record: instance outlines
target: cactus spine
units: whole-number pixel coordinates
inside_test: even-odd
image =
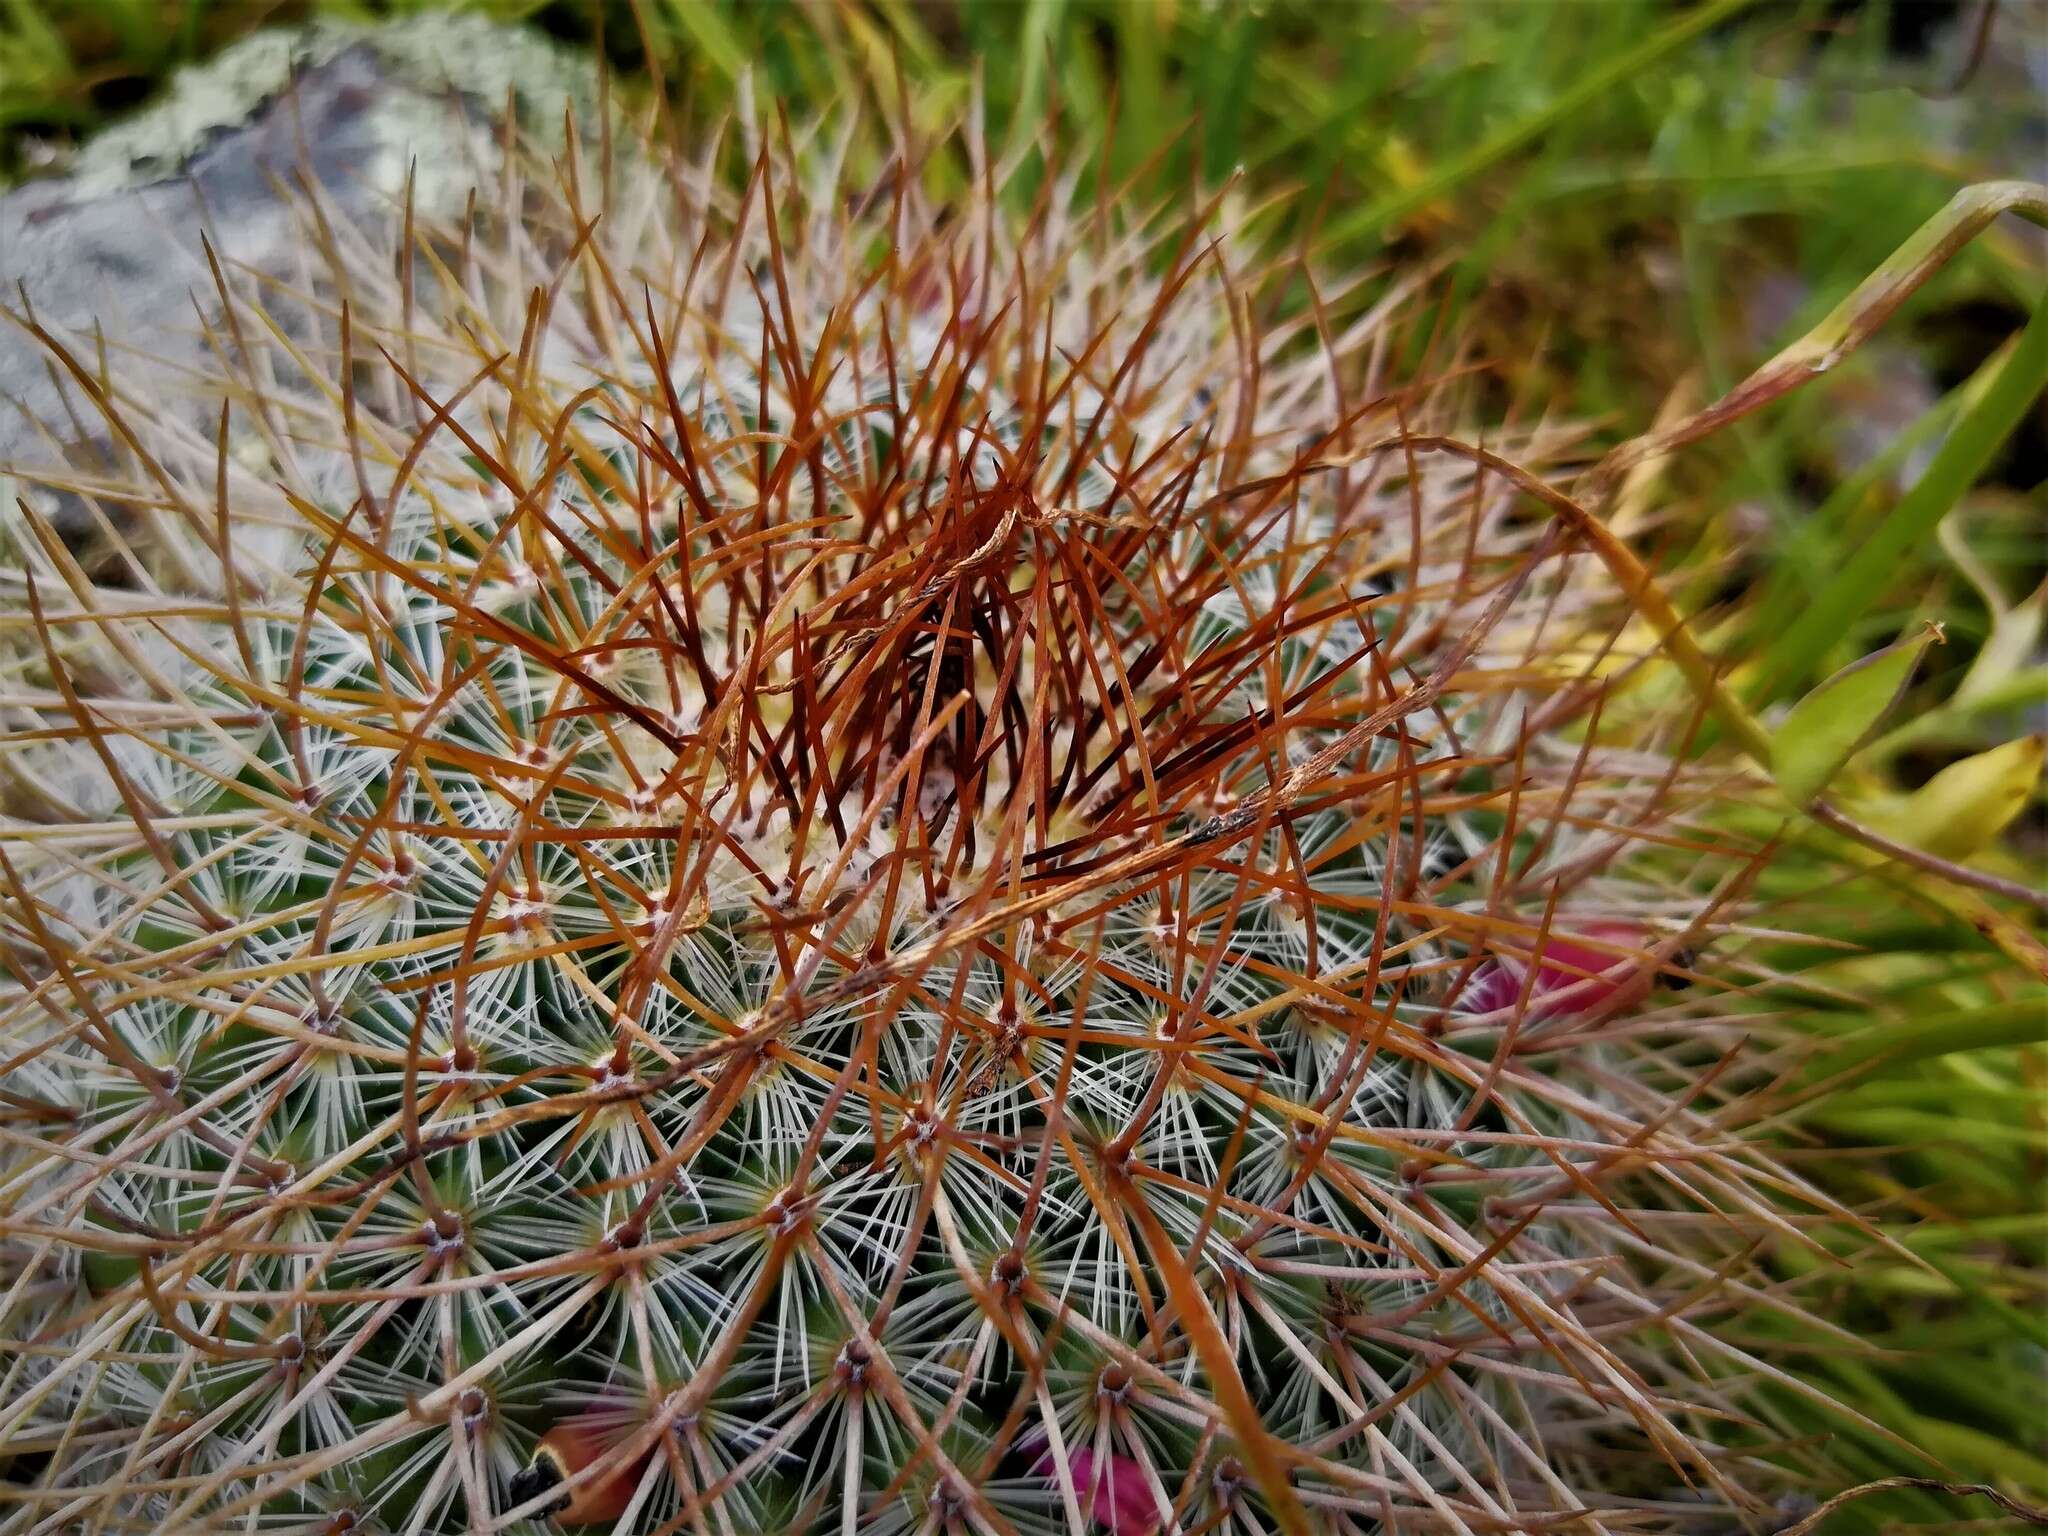
[[[1392,375],[1414,336],[1406,307],[1237,240],[1227,201],[1177,223],[1090,192],[1082,173],[908,136],[863,180],[830,125],[744,147],[745,191],[664,154],[512,165],[466,227],[326,228],[308,206],[305,276],[223,271],[210,315],[219,370],[171,400],[100,383],[81,337],[45,340],[114,447],[103,470],[29,475],[11,533],[19,596],[0,913],[7,953],[3,1440],[29,1472],[1,1529],[490,1532],[593,1512],[620,1531],[1428,1530],[1640,1529],[1750,1502],[1748,1468],[1714,1439],[1751,1364],[1711,1330],[1775,1180],[1720,1103],[1726,1044],[1710,988],[1673,993],[1749,855],[1701,830],[1720,780],[1679,757],[1688,719],[1604,718],[1629,614],[1540,476],[1573,445],[1548,422],[1459,438],[1477,405],[1451,353]],[[55,500],[89,509],[90,557],[53,534]],[[957,196],[928,197],[938,159],[972,168]]]

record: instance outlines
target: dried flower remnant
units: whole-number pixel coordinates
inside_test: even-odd
[[[636,1455],[629,1454],[630,1417],[600,1408],[580,1411],[559,1418],[541,1437],[529,1462],[509,1480],[508,1497],[515,1506],[542,1499],[541,1513],[563,1525],[609,1525],[628,1514],[655,1448],[651,1443]]]
[[[1486,453],[1458,447],[1456,369],[1388,380],[1404,320],[1351,282],[1247,253],[1212,206],[1181,220],[1128,214],[1062,170],[1018,213],[1010,165],[904,133],[876,196],[846,195],[842,126],[749,144],[744,191],[659,151],[508,173],[466,228],[336,229],[308,211],[303,285],[221,269],[216,440],[94,376],[82,338],[41,332],[56,368],[129,450],[121,473],[32,476],[10,532],[22,612],[3,757],[19,814],[0,841],[7,1135],[0,1148],[7,1339],[0,1440],[44,1458],[1,1519],[47,1528],[478,1530],[595,1464],[551,1404],[604,1395],[636,1425],[560,1513],[638,1531],[1313,1528],[1646,1528],[1673,1507],[1747,1510],[1753,1472],[1715,1439],[1757,1368],[1711,1321],[1743,1298],[1743,1244],[1797,1184],[1742,1143],[1713,997],[1629,987],[1560,1043],[1518,1032],[1545,1004],[1504,992],[1518,950],[1549,980],[1680,943],[1739,890],[1749,853],[1698,831],[1726,771],[1672,760],[1684,718],[1613,743],[1588,725],[1611,681],[1557,667],[1625,630],[1627,606],[1529,488],[1566,437],[1496,426]],[[121,546],[117,586],[88,578],[44,520],[50,498],[84,501]],[[928,202],[925,160],[964,153],[982,169],[956,204]],[[1015,1447],[1056,1430],[1074,1487]],[[1469,987],[1510,1025],[1460,1033]]]

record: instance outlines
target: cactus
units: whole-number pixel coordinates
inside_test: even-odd
[[[89,468],[18,473],[0,923],[5,946],[0,1442],[15,1455],[0,1530],[487,1532],[593,1520],[621,1531],[1649,1530],[1742,1516],[1775,1490],[1726,1430],[1759,1366],[1712,1326],[1731,1306],[1784,1304],[1744,1284],[1742,1252],[1796,1185],[1745,1141],[1711,965],[1756,850],[1710,830],[1725,773],[1684,753],[1692,716],[1645,705],[1627,596],[1587,552],[1556,478],[1576,433],[1544,418],[1461,435],[1485,401],[1403,301],[1246,243],[1229,197],[1179,220],[1128,208],[1077,170],[904,132],[868,172],[833,124],[726,149],[744,184],[657,150],[509,163],[467,223],[334,226],[305,204],[303,273],[222,271],[204,310],[216,370],[172,395],[128,390],[82,337],[33,328],[108,452]]]

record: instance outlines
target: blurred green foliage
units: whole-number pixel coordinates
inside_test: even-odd
[[[623,92],[660,92],[702,122],[746,80],[793,115],[856,100],[934,124],[982,102],[993,146],[1027,152],[1047,133],[1130,197],[1185,202],[1227,183],[1274,246],[1307,245],[1334,266],[1433,273],[1413,335],[1456,334],[1483,360],[1491,409],[1588,421],[1595,446],[1641,431],[1673,400],[1697,406],[1811,325],[1964,183],[2040,172],[2048,131],[2023,51],[2048,46],[2038,8],[1846,0],[1355,0],[1038,0],[954,7],[895,0],[744,6],[732,0],[485,0],[472,7],[604,49]],[[2048,1240],[2045,994],[1918,878],[1853,858],[1808,829],[1762,877],[1763,924],[1841,940],[1839,952],[1788,943],[1776,960],[1811,997],[1810,1029],[1840,1048],[1783,1111],[1792,1166],[1874,1216],[1871,1231],[1821,1234],[1839,1264],[1788,1243],[1771,1260],[1790,1298],[1851,1332],[1861,1348],[1764,1310],[1743,1325],[1860,1416],[1844,1418],[1787,1386],[1775,1421],[1745,1432],[1792,1449],[1829,1434],[1836,1463],[1874,1478],[1907,1471],[1989,1481],[2018,1496],[2048,1500]],[[1794,699],[1842,664],[1934,618],[1947,630],[1860,771],[1871,803],[1903,793],[1949,763],[2038,726],[2048,687],[2040,657],[2048,423],[2040,375],[2043,277],[2040,234],[2008,220],[1974,243],[1839,371],[1664,465],[1646,552],[1753,708]],[[146,94],[165,72],[258,26],[321,14],[372,20],[427,0],[0,0],[0,175],[19,176]],[[1907,1492],[1846,1507],[1826,1530],[2000,1528],[1989,1506]],[[2035,802],[1980,865],[2038,883],[2044,818]]]

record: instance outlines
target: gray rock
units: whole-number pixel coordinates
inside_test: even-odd
[[[427,218],[458,216],[468,189],[495,164],[489,124],[510,100],[530,130],[558,139],[565,100],[584,122],[595,121],[595,73],[528,35],[472,18],[442,17],[372,29],[330,26],[258,35],[203,68],[180,72],[163,104],[88,144],[62,177],[35,181],[0,196],[0,505],[14,502],[8,474],[92,476],[124,451],[90,396],[32,326],[41,328],[122,400],[205,429],[219,403],[205,382],[221,304],[205,251],[209,241],[237,284],[293,279],[323,218],[344,234],[396,219],[413,168],[415,206]],[[68,538],[86,536],[93,516],[77,497],[57,491],[46,507]]]

